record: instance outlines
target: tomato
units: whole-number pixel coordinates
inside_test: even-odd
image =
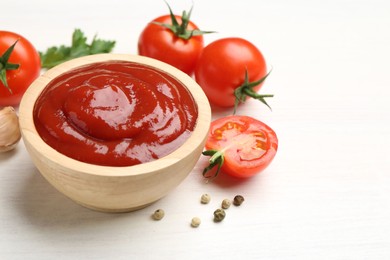
[[[191,11],[189,13],[183,12],[183,16],[173,15],[171,10],[171,14],[158,17],[146,26],[139,37],[138,46],[138,53],[141,55],[150,57],[167,63],[177,68],[190,75],[193,73],[197,61],[203,49],[204,45],[203,34],[208,32],[200,31],[198,27],[193,22],[189,20]]]
[[[0,69],[1,73],[5,73],[5,80],[0,81],[0,106],[17,106],[19,103],[24,93],[31,83],[39,76],[41,68],[39,54],[31,43],[24,37],[15,33],[6,31],[0,31],[0,55],[3,55],[0,61]],[[14,43],[15,44],[8,60],[4,60],[4,55]]]
[[[218,168],[215,174],[216,176],[220,169],[229,175],[241,178],[248,178],[264,170],[272,161],[276,154],[278,146],[278,140],[275,132],[269,126],[258,120],[248,116],[243,116],[233,115],[218,119],[212,122],[206,144],[206,150],[202,154],[210,156],[210,165],[204,169],[203,176],[211,177],[205,174],[217,165]]]
[[[243,102],[248,95],[260,100],[267,105],[263,97],[270,97],[273,95],[260,95],[256,93],[261,87],[264,80],[267,75],[267,68],[265,59],[259,49],[249,41],[241,38],[224,38],[215,41],[204,47],[203,51],[200,57],[195,70],[195,81],[202,87],[210,102],[215,105],[223,107],[229,107],[236,106],[238,102]]]

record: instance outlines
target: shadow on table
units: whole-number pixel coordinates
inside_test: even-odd
[[[9,160],[17,153],[17,149],[13,149],[13,150],[2,153],[0,153],[0,163],[5,162]]]
[[[132,223],[132,219],[136,220],[147,213],[141,210],[129,213],[106,213],[95,211],[82,207],[65,196],[58,191],[34,168],[30,174],[25,180],[24,185],[22,184],[16,199],[16,206],[26,220],[32,226],[36,227],[41,232],[45,230],[51,233],[67,231],[88,229],[92,230],[96,227],[100,227],[110,225],[119,225],[119,222],[126,222],[127,227],[131,229]]]

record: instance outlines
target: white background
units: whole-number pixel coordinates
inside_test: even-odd
[[[14,152],[0,155],[0,259],[390,259],[390,2],[386,0],[298,0],[294,1],[280,0],[245,1],[229,0],[196,0],[192,19],[201,29],[219,31],[205,37],[206,44],[221,37],[236,36],[246,38],[258,46],[273,70],[261,92],[276,94],[270,102],[273,112],[253,99],[239,108],[239,113],[252,116],[265,122],[277,132],[279,139],[279,150],[273,164],[261,174],[246,181],[238,181],[222,176],[216,181],[207,184],[200,175],[206,161],[202,158],[187,179],[166,197],[147,208],[129,214],[108,214],[91,211],[74,203],[52,188],[33,166],[22,141]],[[53,45],[68,44],[74,28],[81,28],[91,39],[96,33],[100,38],[117,40],[115,53],[136,53],[138,35],[150,20],[168,12],[164,1],[70,1],[8,1],[2,0],[1,7],[0,30],[9,30],[25,35],[40,52]],[[229,208],[225,221],[217,224],[212,221],[212,213],[224,198],[230,198],[240,193],[247,199],[242,206]],[[193,0],[168,0],[175,14],[191,7]],[[151,220],[150,215],[157,208],[165,209],[166,217],[159,222]],[[200,205],[199,200],[202,193],[209,193],[213,199],[209,205]],[[203,221],[197,230],[190,227],[190,219],[198,215]],[[229,114],[230,110],[214,109],[214,119]]]

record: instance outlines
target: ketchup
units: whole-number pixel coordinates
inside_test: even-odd
[[[186,87],[176,79],[168,74],[155,68],[128,61],[111,61],[89,64],[69,71],[53,79],[45,88],[35,103],[33,114],[35,126],[39,134],[46,143],[59,152],[67,156],[80,161],[93,164],[109,166],[130,166],[155,160],[171,153],[184,143],[194,129],[198,114],[196,103]]]

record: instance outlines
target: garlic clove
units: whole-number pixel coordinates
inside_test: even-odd
[[[0,110],[0,152],[4,152],[9,151],[15,148],[21,138],[21,134],[19,124],[18,117],[14,108],[9,106]]]

